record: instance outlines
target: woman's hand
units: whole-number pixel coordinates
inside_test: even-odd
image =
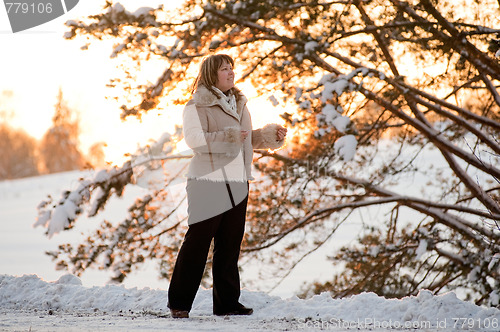
[[[243,142],[248,136],[249,135],[249,131],[243,130],[241,130],[241,142]]]
[[[287,133],[287,129],[281,126],[277,129],[276,136],[278,141],[281,141],[285,139]]]

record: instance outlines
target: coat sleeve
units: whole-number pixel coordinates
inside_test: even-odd
[[[232,127],[227,127],[222,131],[208,132],[208,119],[206,114],[202,112],[199,112],[193,101],[189,101],[184,109],[183,114],[183,132],[186,143],[195,153],[223,153],[227,155],[236,155],[239,153],[241,145],[240,138],[240,128],[236,126]]]
[[[252,133],[252,145],[254,150],[259,149],[271,149],[273,150],[281,148],[284,144],[284,140],[279,141],[276,139],[277,135],[277,130],[281,127],[277,124],[268,124],[262,128],[253,130]]]

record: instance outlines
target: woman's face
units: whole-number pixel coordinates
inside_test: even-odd
[[[234,73],[231,64],[227,62],[224,62],[218,70],[218,75],[217,80],[216,87],[223,92],[225,92],[234,87]]]

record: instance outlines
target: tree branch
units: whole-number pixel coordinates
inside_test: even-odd
[[[488,57],[467,40],[464,35],[460,32],[438,12],[429,0],[422,0],[421,2],[428,13],[432,15],[445,30],[449,32],[451,36],[431,26],[428,29],[440,40],[451,45],[455,51],[459,53],[475,66],[479,72],[483,72],[496,79],[500,79],[500,65],[494,60]],[[408,3],[397,0],[390,0],[392,3],[406,12],[415,19],[420,22],[429,22],[419,15],[410,7]]]
[[[451,143],[441,137],[439,132],[434,129],[429,127],[417,119],[410,116],[392,104],[370,91],[364,88],[358,90],[368,98],[376,102],[381,106],[386,108],[404,121],[418,130],[438,147],[440,147],[454,154],[475,167],[485,172],[485,173],[500,177],[500,170],[492,165],[486,165],[477,160],[474,155],[470,154],[455,146]]]
[[[400,76],[399,72],[390,53],[388,49],[388,44],[385,38],[379,33],[378,29],[376,29],[371,31],[372,36],[373,35],[384,55],[384,57],[395,77],[396,76]],[[370,27],[375,25],[371,18],[367,14],[361,4],[360,0],[354,0],[354,4],[359,11],[366,25]]]
[[[482,131],[462,117],[461,117],[442,109],[439,105],[436,105],[426,101],[416,96],[412,97],[420,104],[451,120],[469,131],[478,137],[478,138],[495,152],[500,154],[500,144],[499,144]]]
[[[497,90],[496,88],[491,81],[485,74],[482,73],[480,74],[481,78],[486,85],[487,88],[490,92],[494,99],[495,103],[499,106],[500,106],[500,95]]]
[[[330,175],[337,180],[354,184],[362,187],[366,190],[377,194],[385,198],[378,203],[383,204],[397,202],[440,220],[446,220],[448,225],[461,224],[457,229],[465,230],[469,227],[486,236],[500,239],[500,235],[493,231],[479,226],[475,224],[441,210],[454,210],[494,220],[500,218],[500,213],[488,213],[463,206],[458,206],[450,204],[442,204],[413,197],[403,196],[385,189],[376,186],[368,181],[344,176],[340,174],[336,173]],[[368,205],[372,205],[371,201],[367,202],[357,201],[338,205],[334,207],[314,211],[307,216],[301,219],[300,223],[307,221],[313,217],[320,216],[324,218],[323,214],[333,212],[347,208],[356,208]],[[265,156],[269,156],[289,164],[296,164],[304,166],[306,165],[304,161],[294,159],[280,155],[270,153],[262,150],[261,154]],[[476,239],[481,239],[468,231],[468,235]]]
[[[283,47],[283,44],[282,44],[271,51],[264,56],[259,58],[259,61],[248,71],[238,80],[238,82],[242,82],[249,76],[253,73],[253,72],[265,59],[269,58],[269,56],[273,54]]]

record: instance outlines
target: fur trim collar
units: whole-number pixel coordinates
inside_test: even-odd
[[[210,106],[217,105],[218,103],[218,97],[211,93],[207,88],[203,86],[199,86],[195,92],[193,96],[193,100],[197,106]]]
[[[211,92],[204,86],[199,86],[193,96],[194,103],[198,106],[213,106],[217,105],[225,110],[224,106],[220,99]],[[240,91],[239,99],[237,102],[237,111],[240,117],[240,119],[244,107],[248,100]]]

